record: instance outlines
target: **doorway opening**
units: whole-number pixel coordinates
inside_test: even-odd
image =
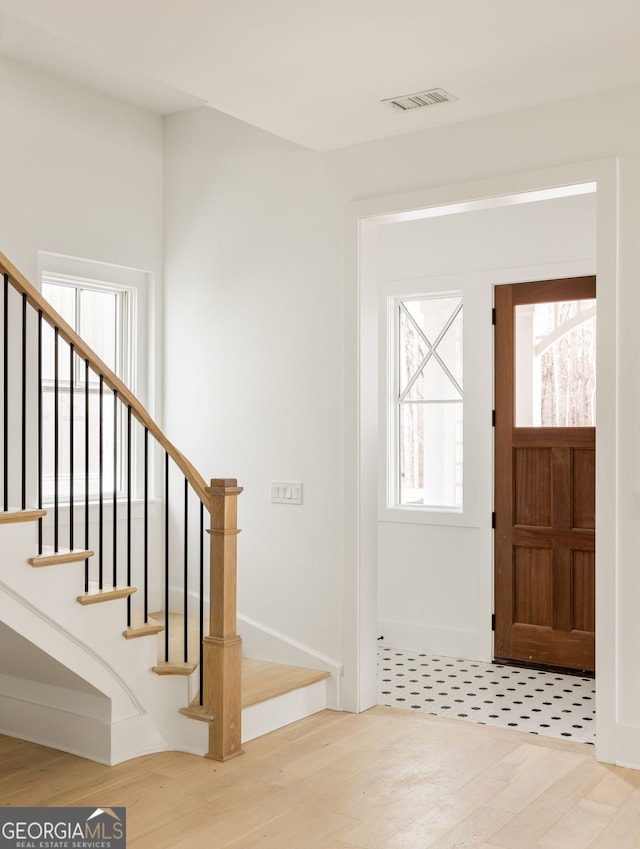
[[[491,419],[492,377],[484,379],[477,364],[482,361],[492,368],[492,329],[465,330],[464,348],[472,361],[465,365],[465,405],[475,405],[475,412],[464,412],[465,434],[464,506],[460,515],[436,516],[433,510],[418,518],[399,514],[397,506],[389,503],[379,455],[387,433],[377,433],[381,419],[382,369],[386,365],[379,334],[380,312],[390,293],[397,297],[405,294],[400,284],[410,280],[417,285],[427,279],[441,291],[463,290],[466,315],[491,313],[492,285],[597,274],[606,319],[597,334],[613,333],[611,304],[615,302],[615,267],[596,261],[595,192],[598,167],[583,168],[584,178],[568,186],[556,173],[548,178],[556,194],[545,201],[539,194],[532,204],[519,202],[519,197],[539,190],[541,174],[512,179],[513,193],[488,202],[491,181],[467,194],[478,199],[463,203],[464,188],[421,194],[425,205],[419,208],[416,196],[359,203],[356,212],[359,230],[359,289],[356,307],[359,320],[359,454],[358,458],[359,526],[357,542],[359,549],[358,606],[359,710],[376,702],[375,683],[376,639],[384,634],[386,647],[407,648],[418,654],[426,648],[437,657],[450,657],[491,664],[494,658],[490,616],[493,611],[492,533],[490,525],[493,502],[493,468]],[[438,261],[442,256],[430,241],[423,250],[436,260],[427,274],[416,274],[406,256],[394,272],[386,254],[393,223],[407,224],[403,237],[394,239],[399,250],[407,247],[403,239],[421,221],[434,221],[439,238],[445,232],[440,226],[446,217],[456,218],[475,231],[475,241],[448,243],[466,262],[483,239],[483,231],[474,225],[493,214],[514,210],[516,217],[526,207],[558,203],[559,216],[569,222],[572,218],[566,211],[582,194],[593,195],[587,235],[592,254],[580,253],[570,233],[567,246],[573,257],[562,256],[552,232],[546,243],[551,251],[539,260],[530,252],[525,261],[513,260],[514,239],[503,229],[504,266],[463,264],[458,271]],[[407,583],[415,605],[404,623],[388,614],[391,605],[401,603],[399,589],[409,570],[397,543],[400,533],[407,533],[403,551],[427,552],[427,556],[416,554],[412,566],[422,557],[422,585]],[[598,485],[607,478],[616,438],[606,406],[599,422]],[[605,669],[604,688],[599,687],[598,700],[605,705],[604,733],[598,735],[600,744],[613,724],[611,702],[615,695],[610,673]],[[605,550],[611,544],[612,512],[606,503],[598,511],[598,527],[607,531],[598,537]],[[599,369],[613,381],[615,364],[599,351]],[[601,656],[611,655],[615,648],[605,632],[599,638]],[[528,230],[529,245],[539,239],[544,228],[520,227],[521,234]],[[608,193],[598,215],[599,233],[603,210],[611,212]],[[489,294],[481,292],[485,272],[490,272]],[[452,587],[459,591],[458,607],[450,605]],[[394,559],[393,576],[383,563],[388,554]],[[453,541],[457,556],[446,558],[447,549]],[[419,618],[424,611],[433,616],[431,622]],[[436,573],[428,570],[433,563],[442,565]],[[377,362],[377,373],[370,374],[371,362]],[[378,560],[378,574],[368,566]],[[418,632],[422,642],[412,639]]]

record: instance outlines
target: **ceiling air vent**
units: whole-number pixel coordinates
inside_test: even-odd
[[[393,108],[400,111],[406,111],[424,107],[432,106],[457,100],[458,99],[443,89],[437,88],[417,93],[386,99],[380,102],[389,105]]]

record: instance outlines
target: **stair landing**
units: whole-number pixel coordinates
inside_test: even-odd
[[[315,684],[330,677],[330,673],[325,671],[242,657],[242,709],[246,708]],[[180,712],[193,719],[210,722],[213,718],[199,703],[199,693],[188,708],[183,708]]]
[[[286,665],[242,657],[242,708],[247,707],[313,684],[328,678],[330,673],[326,671]]]
[[[330,673],[326,671],[242,657],[241,706],[243,710],[251,708],[243,717],[243,741],[254,738],[326,707],[326,691],[324,686],[320,692],[315,686],[330,677]],[[183,641],[185,621],[182,613],[170,613],[168,617],[168,633],[157,633],[158,661],[153,671],[161,675],[189,675],[196,670],[199,662],[199,619],[189,616],[187,620],[188,651],[186,661],[184,656]],[[210,722],[215,718],[203,707],[199,705],[199,692],[189,706],[180,709],[181,714],[195,720]],[[167,624],[164,611],[153,611],[150,616],[156,623]],[[165,654],[167,636],[169,652],[167,661]]]

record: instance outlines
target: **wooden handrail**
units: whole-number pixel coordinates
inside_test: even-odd
[[[86,343],[52,307],[40,293],[2,253],[0,253],[0,274],[7,275],[10,283],[21,295],[26,295],[27,301],[36,311],[41,312],[44,320],[55,329],[57,327],[60,337],[73,346],[76,353],[84,360],[89,362],[90,366],[98,375],[102,375],[106,384],[116,391],[121,401],[131,407],[132,414],[152,435],[161,447],[165,449],[188,480],[200,499],[209,511],[210,500],[205,480],[190,462],[168,439],[136,397],[122,381],[92,350]]]

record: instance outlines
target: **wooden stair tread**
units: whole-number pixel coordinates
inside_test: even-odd
[[[7,524],[23,522],[35,521],[46,516],[46,510],[40,509],[29,509],[25,510],[17,509],[10,509],[6,511],[0,511],[0,524]]]
[[[197,663],[174,661],[163,661],[152,667],[152,671],[159,675],[190,675],[197,667]]]
[[[174,613],[170,612],[168,617],[169,647],[168,664],[184,664],[183,636],[184,632],[184,615],[180,613]],[[188,649],[187,662],[195,668],[198,666],[200,658],[199,618],[189,616],[187,620],[188,636]],[[157,658],[158,666],[164,669],[158,674],[187,674],[181,671],[171,673],[166,671],[165,646],[165,635],[158,632],[158,651]],[[163,632],[165,627],[165,611],[155,611],[150,613],[150,618],[162,625]]]
[[[35,567],[41,567],[66,563],[80,562],[94,556],[93,550],[77,549],[73,549],[54,551],[53,547],[44,547],[41,554],[28,558],[28,563]]]
[[[101,590],[97,589],[90,589],[90,591],[81,595],[77,596],[77,601],[83,605],[87,605],[125,598],[136,592],[138,588],[132,587],[106,587]]]
[[[214,721],[215,718],[213,714],[209,712],[202,706],[193,703],[188,707],[179,709],[179,713],[189,718],[194,719],[199,721],[210,722]]]
[[[164,624],[156,620],[148,615],[146,623],[144,620],[144,613],[136,608],[131,610],[131,625],[123,631],[123,636],[128,639],[132,639],[147,636],[156,635],[164,631]]]
[[[247,707],[310,685],[327,678],[331,675],[327,671],[287,665],[242,657],[242,708]]]

